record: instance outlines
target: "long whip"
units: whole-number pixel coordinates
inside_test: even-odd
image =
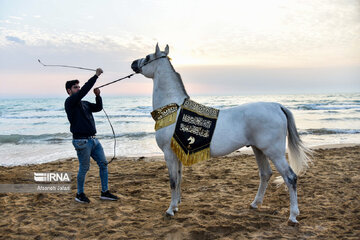
[[[39,58],[38,61],[38,62],[44,66],[47,67],[60,67],[69,68],[73,68],[85,70],[92,71],[96,71],[96,69],[92,69],[81,67],[74,66],[64,65],[48,65],[41,62]]]

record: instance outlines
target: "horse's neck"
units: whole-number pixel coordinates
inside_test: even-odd
[[[188,96],[185,89],[179,74],[177,73],[172,68],[165,71],[164,70],[156,72],[154,77],[153,98],[153,109],[157,109],[171,103],[176,103],[180,106]]]

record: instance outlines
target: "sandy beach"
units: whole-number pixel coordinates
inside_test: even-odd
[[[97,164],[93,161],[86,180],[85,191],[91,200],[91,204],[81,204],[74,201],[78,163],[77,159],[73,158],[45,164],[10,167],[0,167],[0,183],[35,183],[31,177],[34,172],[72,172],[72,192],[67,194],[43,193],[0,193],[0,239],[360,239],[360,145],[334,148],[323,147],[315,149],[314,163],[306,173],[298,179],[299,225],[290,227],[286,222],[289,214],[289,203],[288,192],[284,190],[284,186],[277,188],[273,183],[269,185],[263,204],[257,211],[248,208],[256,193],[259,181],[258,170],[254,156],[250,154],[236,154],[213,159],[184,168],[182,187],[182,202],[178,213],[172,219],[164,216],[170,200],[169,182],[166,164],[162,158],[119,158],[109,165],[109,188],[119,196],[121,200],[114,202],[99,200],[100,186]],[[272,165],[274,173],[271,182],[279,174]]]

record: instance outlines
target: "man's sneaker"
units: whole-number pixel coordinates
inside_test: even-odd
[[[101,192],[101,194],[100,199],[105,200],[114,200],[112,201],[116,200],[120,199],[116,196],[110,193],[108,189],[107,191],[103,192]]]
[[[90,201],[86,196],[84,193],[79,193],[81,194],[76,194],[75,200],[78,202],[83,203],[90,203]]]

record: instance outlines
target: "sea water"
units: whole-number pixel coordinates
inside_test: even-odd
[[[72,144],[72,136],[69,129],[70,126],[64,110],[65,98],[5,99],[0,99],[0,166],[9,166],[49,162],[63,158],[76,157],[76,152]],[[245,96],[192,96],[191,99],[200,103],[220,109],[230,108],[241,104],[260,101],[281,103],[293,112],[298,130],[305,144],[310,147],[329,144],[339,144],[360,143],[360,92],[351,94],[293,95],[267,95]],[[152,110],[152,98],[148,97],[103,97],[103,106],[108,114],[116,134],[116,157],[127,156],[133,157],[162,155],[162,151],[158,147],[155,140],[154,122],[150,114]],[[112,156],[114,144],[112,130],[103,111],[94,114],[97,130],[97,135],[104,148],[106,156]],[[93,95],[84,99],[93,102],[95,102]]]

